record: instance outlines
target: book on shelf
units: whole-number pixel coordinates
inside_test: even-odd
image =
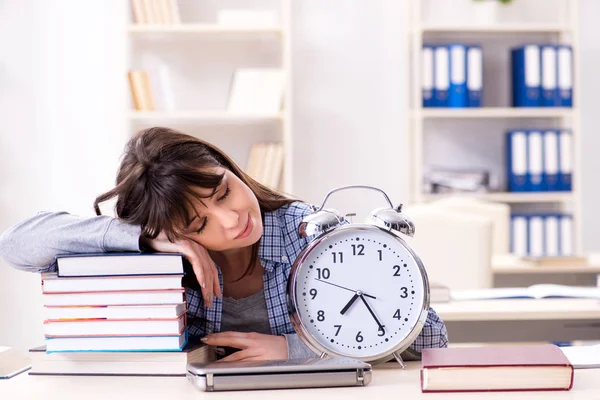
[[[572,389],[574,372],[571,364],[560,348],[552,344],[524,345],[422,349],[421,388],[423,392],[454,392],[499,391],[568,390]]]
[[[140,305],[105,305],[83,306],[44,306],[44,320],[77,319],[138,319],[142,320],[149,319],[169,319],[178,318],[187,312],[186,303],[180,303],[176,304]]]
[[[451,293],[453,301],[484,300],[499,299],[533,299],[556,298],[577,298],[600,299],[600,287],[584,287],[548,284],[536,284],[528,287],[492,288],[488,289],[474,289],[457,291],[453,290]]]
[[[223,9],[218,11],[217,16],[217,24],[225,26],[248,27],[254,28],[259,27],[274,27],[277,23],[275,12],[268,10],[233,9]]]
[[[285,82],[283,70],[276,68],[239,68],[234,73],[229,94],[227,106],[227,112],[234,114],[249,115],[277,115],[281,110]]]
[[[178,4],[178,0],[131,0],[133,18],[136,24],[166,25],[181,24],[181,18]]]
[[[97,337],[120,336],[172,336],[181,335],[185,329],[185,316],[184,315],[173,319],[150,319],[146,320],[132,319],[128,320],[124,319],[98,319],[48,320],[44,321],[44,333],[46,338],[69,337]]]
[[[46,345],[30,349],[29,354],[31,365],[30,375],[129,375],[174,376],[185,376],[187,363],[208,363],[216,360],[214,348],[208,345],[190,342],[180,351],[166,351],[146,352],[142,351],[130,352],[70,352],[46,353]]]
[[[600,368],[600,344],[596,344],[594,345],[590,345],[568,346],[560,347],[562,352],[563,352],[575,369]]]
[[[451,301],[451,292],[449,287],[435,282],[430,282],[430,303],[436,303],[447,302]]]
[[[267,142],[269,143],[255,143],[251,148],[246,168],[246,173],[259,182],[271,188],[275,189],[279,188],[283,170],[284,158],[284,149],[282,143]]]
[[[512,213],[510,223],[510,244],[511,252],[517,256],[535,258],[540,258],[549,259],[553,257],[558,257],[564,259],[573,255],[573,216],[568,214],[522,214]]]
[[[132,98],[134,109],[141,111],[151,111],[155,110],[154,102],[152,94],[150,79],[147,71],[133,69],[128,72],[128,80]]]
[[[118,275],[122,276],[129,275],[181,275],[184,273],[183,260],[183,255],[175,253],[135,253],[137,252],[123,253],[116,252],[114,253],[83,253],[65,254],[57,255],[56,259],[59,277],[68,277],[101,276]]]
[[[182,282],[183,274],[179,275],[148,275],[144,276],[136,275],[114,276],[86,277],[71,277],[68,279],[60,278],[56,272],[46,272],[41,274],[42,282],[42,289],[43,293],[68,293],[83,292],[106,291],[114,292],[119,291],[136,291],[161,290],[178,289],[182,287]]]
[[[109,352],[154,351],[181,351],[187,343],[187,331],[182,334],[177,336],[128,336],[118,337],[114,336],[100,337],[84,337],[80,336],[76,337],[46,338],[45,341],[47,352],[86,352],[90,351]]]
[[[181,289],[138,291],[102,292],[103,291],[93,292],[57,293],[44,293],[42,296],[42,302],[44,306],[85,306],[108,305],[130,305],[175,304],[185,302],[185,292],[183,288]]]

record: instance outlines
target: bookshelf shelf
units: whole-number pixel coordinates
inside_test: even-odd
[[[553,108],[549,107],[537,108],[496,107],[495,107],[484,107],[480,108],[424,108],[414,111],[413,115],[417,118],[509,118],[568,118],[572,116],[573,112],[571,108]]]
[[[548,192],[526,193],[502,192],[493,192],[491,193],[469,193],[453,194],[453,196],[459,196],[482,199],[483,200],[507,203],[561,203],[573,201],[572,193],[568,192]],[[427,200],[435,200],[450,196],[445,194],[425,194],[424,197]]]
[[[168,25],[131,24],[128,28],[128,33],[132,35],[159,34],[235,34],[239,35],[262,34],[273,34],[280,35],[282,32],[282,28],[275,26],[255,27],[233,26],[226,26],[214,24],[190,24]]]
[[[221,123],[241,123],[280,120],[284,120],[284,114],[270,115],[241,115],[229,113],[225,111],[177,111],[169,112],[147,111],[131,111],[129,116],[131,120],[140,122],[161,120],[176,121],[214,122]]]
[[[485,34],[489,33],[500,34],[544,33],[551,34],[567,33],[571,31],[571,27],[567,25],[555,24],[504,24],[500,25],[472,26],[450,25],[443,25],[425,24],[420,29],[420,33],[472,33]]]
[[[516,2],[507,6],[515,8],[494,16],[494,22],[477,24],[462,17],[471,11],[475,16],[475,9],[460,10],[455,14],[441,12],[434,6],[444,1],[409,0],[410,11],[408,37],[409,46],[407,61],[410,115],[406,128],[410,133],[410,202],[417,203],[439,199],[449,195],[429,194],[424,191],[424,176],[431,163],[436,162],[436,168],[484,169],[498,177],[499,182],[506,183],[505,174],[506,169],[503,145],[506,132],[514,129],[539,130],[550,129],[571,131],[573,136],[572,173],[572,192],[513,193],[501,192],[474,194],[468,196],[509,204],[513,211],[539,213],[548,209],[573,216],[573,249],[575,254],[582,253],[581,172],[581,127],[579,101],[580,86],[579,73],[579,0],[564,1],[559,5],[555,2],[551,13],[525,18],[518,22],[511,17],[529,8]],[[496,104],[511,104],[511,78],[510,49],[525,43],[569,44],[573,51],[573,107],[535,107],[486,106]],[[422,52],[423,45],[446,44],[456,42],[481,46],[483,54],[483,108],[423,108],[422,74],[425,68]],[[451,148],[452,155],[444,153],[444,146]],[[491,148],[497,149],[500,154],[492,154]],[[477,7],[468,1],[470,7]]]

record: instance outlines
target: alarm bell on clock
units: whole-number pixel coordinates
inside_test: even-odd
[[[329,196],[334,193],[345,189],[362,188],[371,189],[382,192],[390,207],[384,207],[375,209],[370,215],[367,221],[386,230],[392,230],[411,237],[415,234],[415,228],[413,222],[405,215],[401,212],[402,206],[394,207],[388,196],[382,190],[369,186],[355,185],[335,189],[328,193],[321,206],[313,213],[304,218],[299,227],[299,235],[304,238],[325,233],[348,221],[339,211],[332,209],[325,209],[324,206]]]
[[[320,207],[314,207],[312,213],[304,218],[298,228],[300,236],[311,240],[293,263],[290,273],[287,292],[290,320],[299,337],[317,354],[323,357],[348,357],[367,362],[377,363],[395,359],[403,366],[401,354],[411,345],[422,330],[428,315],[430,291],[426,272],[421,260],[405,240],[406,236],[411,237],[415,234],[414,224],[402,211],[400,206],[394,207],[388,196],[380,189],[362,185],[337,188],[328,193]],[[348,221],[340,211],[325,208],[325,203],[331,194],[345,189],[371,189],[382,193],[389,206],[373,210],[365,223],[355,223]]]

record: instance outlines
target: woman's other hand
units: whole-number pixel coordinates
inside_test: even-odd
[[[213,300],[213,296],[222,297],[218,273],[214,262],[204,247],[195,242],[188,239],[177,239],[172,243],[162,231],[155,239],[143,238],[143,243],[158,252],[182,253],[192,266],[193,270],[202,290],[204,301],[208,307],[212,307]]]
[[[202,342],[215,347],[230,347],[239,349],[241,350],[218,361],[258,360],[271,360],[288,359],[288,351],[286,338],[283,336],[267,335],[253,332],[249,333],[228,331],[230,332],[222,332],[211,334],[202,339]]]

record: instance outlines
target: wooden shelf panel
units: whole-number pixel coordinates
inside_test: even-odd
[[[170,112],[152,111],[131,111],[129,116],[131,120],[141,122],[159,120],[182,120],[204,122],[221,122],[225,123],[234,122],[258,122],[262,121],[283,120],[285,114],[281,113],[273,115],[242,115],[229,113],[225,111],[174,111]]]
[[[490,201],[495,201],[505,203],[558,203],[569,202],[573,200],[573,196],[572,192],[526,192],[522,193],[516,192],[494,192],[492,193],[471,193],[449,194],[423,194],[424,200],[434,200],[452,196],[472,197]]]
[[[542,107],[538,108],[518,107],[484,107],[480,108],[425,108],[413,111],[414,118],[507,118],[563,118],[572,117],[573,113],[573,108],[562,108]]]
[[[139,25],[133,24],[128,27],[128,33],[137,35],[146,34],[245,34],[281,34],[282,28],[275,26],[255,27],[233,26],[228,26],[212,24],[191,24],[169,25],[157,25],[141,24]]]
[[[517,34],[530,33],[557,34],[568,33],[572,31],[569,26],[558,24],[507,24],[476,26],[444,25],[430,24],[425,24],[419,29],[423,33],[478,33],[485,34],[489,33],[500,34]]]

